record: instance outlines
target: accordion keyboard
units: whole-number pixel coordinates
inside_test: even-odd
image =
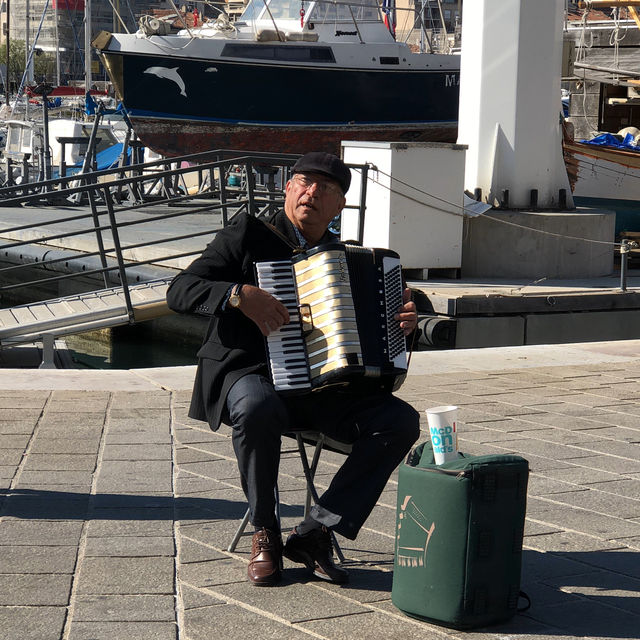
[[[406,374],[407,364],[404,334],[394,316],[402,304],[403,285],[399,254],[387,249],[370,249],[331,242],[296,255],[290,260],[256,263],[255,268],[258,286],[280,300],[289,311],[290,322],[266,337],[267,358],[274,387],[281,392],[304,392],[337,385],[357,388],[363,378],[377,379],[388,388],[402,382]]]
[[[279,391],[305,390],[311,388],[311,383],[306,354],[292,266],[291,261],[277,261],[266,263],[256,263],[256,269],[258,286],[268,292],[285,305],[289,313],[290,322],[276,331],[270,333],[267,339],[267,349],[269,357],[269,365],[274,386]]]
[[[385,257],[383,262],[385,301],[385,306],[387,311],[386,326],[386,334],[388,349],[388,360],[400,367],[406,368],[406,344],[404,335],[399,323],[393,319],[397,309],[401,308],[403,287],[400,260],[395,258]]]

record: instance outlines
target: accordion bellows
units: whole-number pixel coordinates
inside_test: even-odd
[[[278,391],[307,391],[331,384],[348,383],[359,378],[374,378],[388,380],[392,388],[397,387],[396,380],[403,380],[407,367],[405,340],[401,329],[394,316],[402,302],[402,284],[400,260],[397,253],[384,249],[369,249],[333,242],[294,256],[291,261],[260,262],[255,264],[258,285],[282,301],[289,311],[291,322],[267,337],[267,347],[271,377]]]

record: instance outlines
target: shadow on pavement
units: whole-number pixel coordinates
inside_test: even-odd
[[[530,596],[532,604],[530,609],[506,622],[485,628],[491,633],[596,638],[637,639],[640,628],[640,553],[630,549],[587,551],[540,552],[527,549],[523,551],[521,588]],[[0,490],[0,516],[10,518],[52,520],[240,520],[246,511],[246,502],[214,498],[158,496],[149,494],[118,494],[112,493],[92,495],[86,493],[28,489],[8,490]],[[383,571],[375,566],[359,566],[357,561],[348,563],[351,581],[342,590],[379,592],[391,594],[393,574],[390,562]],[[300,507],[281,504],[281,516],[300,516]],[[357,542],[350,542],[346,545],[355,559],[362,552]],[[304,579],[293,569],[289,579]]]
[[[0,516],[27,519],[68,520],[112,519],[117,520],[159,520],[236,519],[240,520],[246,512],[247,502],[214,498],[190,497],[157,496],[146,494],[116,494],[110,493],[93,495],[85,493],[29,489],[10,490],[4,489],[0,491]],[[281,517],[299,516],[301,512],[300,507],[280,504]]]

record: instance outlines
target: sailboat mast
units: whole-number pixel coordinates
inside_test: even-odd
[[[10,98],[9,68],[10,52],[10,0],[6,0],[6,53],[5,76],[5,96],[6,94],[5,102],[8,109]]]
[[[58,4],[56,3],[54,10],[55,31],[56,67],[56,86],[60,86],[61,82],[60,65],[60,55],[59,40],[58,9]]]
[[[85,48],[85,90],[90,91],[92,83],[91,54],[91,0],[85,0],[85,40],[84,44]]]
[[[26,77],[27,83],[33,83],[33,68],[30,62],[30,14],[30,4],[29,0],[25,0],[25,53]]]

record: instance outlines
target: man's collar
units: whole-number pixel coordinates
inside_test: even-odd
[[[298,243],[302,249],[310,249],[309,245],[307,241],[302,234],[299,229],[292,224]]]
[[[299,230],[289,219],[283,209],[281,210],[272,219],[272,224],[287,235],[295,243],[305,250],[311,248],[309,244]],[[333,233],[327,229],[321,239],[318,245],[338,240]]]

